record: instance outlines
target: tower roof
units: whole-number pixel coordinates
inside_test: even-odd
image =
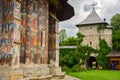
[[[75,26],[78,26],[83,25],[94,24],[103,23],[107,24],[108,23],[102,20],[101,19],[96,12],[94,8],[93,10],[87,17],[87,18],[80,23]]]

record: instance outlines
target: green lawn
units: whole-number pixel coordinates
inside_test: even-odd
[[[106,70],[87,70],[89,71],[76,72],[72,73],[74,72],[70,73],[71,72],[67,73],[68,75],[76,77],[81,79],[82,80],[120,80],[120,71],[116,71]]]

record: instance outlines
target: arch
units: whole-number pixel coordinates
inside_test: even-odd
[[[89,68],[97,68],[98,66],[98,64],[95,57],[94,56],[90,56],[86,61],[86,67]]]

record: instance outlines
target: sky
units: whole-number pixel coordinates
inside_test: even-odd
[[[72,7],[73,5],[75,14],[72,18],[68,19],[70,20],[63,21],[59,23],[59,29],[62,30],[60,29],[65,29],[67,34],[67,37],[72,36],[76,36],[76,33],[78,32],[78,28],[74,25],[80,24],[79,23],[85,19],[91,12],[93,8],[92,6],[93,2],[95,6],[95,9],[97,13],[103,21],[104,18],[106,18],[106,20],[109,24],[110,23],[110,19],[113,18],[111,17],[118,13],[120,14],[120,0],[68,0],[68,2]]]

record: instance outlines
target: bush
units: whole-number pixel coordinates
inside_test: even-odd
[[[73,66],[71,70],[72,72],[76,72],[80,71],[80,67],[79,64],[77,64]]]

